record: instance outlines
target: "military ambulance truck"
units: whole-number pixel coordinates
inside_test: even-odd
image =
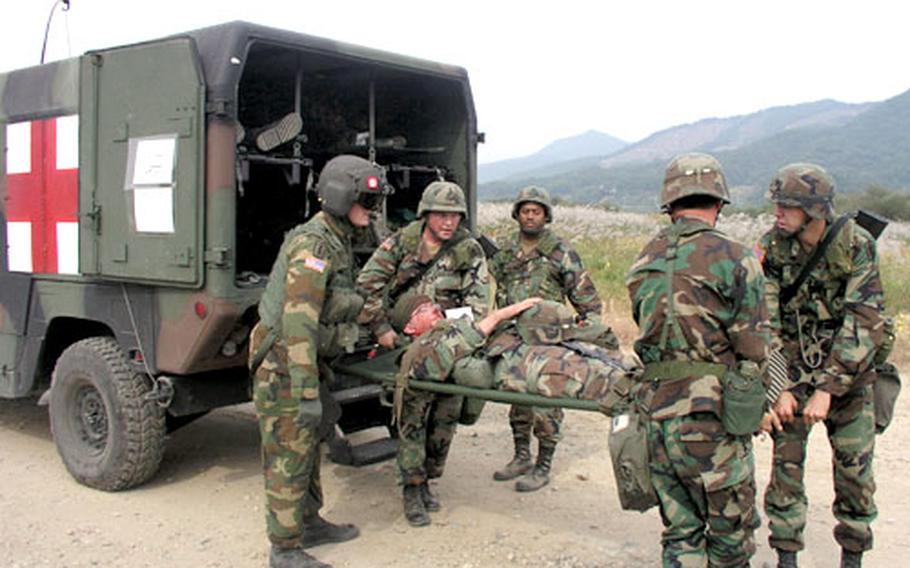
[[[375,230],[365,232],[355,245],[363,261],[382,233],[412,219],[423,187],[437,178],[455,181],[467,191],[472,229],[476,211],[476,119],[467,75],[464,69],[247,23],[233,22],[152,41],[88,52],[80,57],[0,74],[0,318],[0,397],[47,399],[54,442],[68,470],[80,483],[103,490],[122,490],[149,480],[160,466],[166,433],[211,409],[250,400],[250,378],[245,364],[249,333],[257,318],[257,303],[285,232],[320,210],[313,187],[324,162],[341,153],[361,155],[384,166],[395,189]],[[377,403],[380,387],[339,374],[334,385],[338,434],[388,423],[388,410]]]

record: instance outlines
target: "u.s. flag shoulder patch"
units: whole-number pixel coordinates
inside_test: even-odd
[[[326,268],[326,261],[315,257],[307,257],[304,261],[304,267],[311,270],[314,270],[320,273],[324,272]]]

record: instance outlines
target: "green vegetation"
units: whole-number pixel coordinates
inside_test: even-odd
[[[625,314],[629,313],[629,303],[625,286],[625,277],[640,250],[657,230],[663,218],[659,216],[612,212],[597,208],[569,207],[562,206],[557,209],[554,231],[570,240],[583,259],[608,309]],[[910,228],[904,223],[893,223],[879,240],[880,265],[888,312],[894,314],[910,314]],[[769,216],[757,218],[747,215],[739,214],[722,216],[722,229],[741,242],[755,243],[760,235],[772,222]],[[516,229],[514,223],[509,217],[510,205],[483,203],[480,231],[500,242]],[[839,210],[849,210],[844,204],[839,204]],[[864,201],[863,208],[870,209]]]
[[[892,191],[878,185],[872,185],[860,194],[836,195],[836,207],[838,211],[851,211],[862,209],[876,213],[889,219],[900,221],[910,221],[910,194]]]
[[[641,249],[649,241],[648,237],[636,236],[621,236],[595,240],[585,238],[575,243],[576,249],[584,261],[598,290],[603,298],[606,306],[611,309],[627,313],[631,310],[625,283],[626,275]]]

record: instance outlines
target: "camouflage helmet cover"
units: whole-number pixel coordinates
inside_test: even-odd
[[[700,153],[687,153],[675,157],[667,166],[660,198],[660,203],[662,211],[669,211],[670,205],[680,199],[695,195],[702,195],[714,197],[725,203],[730,203],[730,197],[724,173],[718,160],[711,155]]]
[[[365,207],[372,208],[371,206],[381,202],[383,197],[392,193],[392,187],[387,181],[384,169],[361,157],[350,155],[340,155],[328,161],[320,173],[316,188],[322,209],[336,216],[343,217],[348,213],[354,203],[362,201]]]
[[[538,186],[527,186],[519,191],[513,203],[512,214],[512,218],[517,220],[519,211],[523,203],[531,202],[538,204],[544,208],[546,217],[546,222],[549,223],[553,221],[552,208],[552,202],[549,194],[546,189]]]
[[[425,189],[418,205],[417,212],[418,217],[424,217],[427,212],[455,212],[467,217],[467,207],[465,195],[461,187],[454,182],[444,181],[433,181]]]
[[[527,344],[555,344],[567,339],[568,334],[575,324],[575,313],[564,303],[546,300],[532,306],[520,314],[516,321],[516,327],[519,335]]]
[[[768,198],[774,203],[789,207],[798,207],[804,210],[806,214],[815,219],[830,219],[834,216],[833,199],[835,188],[834,178],[820,166],[809,163],[794,163],[782,167],[771,182],[768,193]]]

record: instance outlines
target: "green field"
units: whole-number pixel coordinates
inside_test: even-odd
[[[571,242],[583,259],[610,313],[607,317],[613,321],[629,318],[630,307],[625,285],[626,274],[643,246],[665,221],[662,216],[654,215],[608,212],[597,208],[558,206],[555,211],[555,220],[552,227],[558,234]],[[910,223],[892,223],[880,239],[879,246],[880,269],[885,292],[887,313],[895,317],[898,331],[898,352],[910,353],[910,270]],[[769,215],[756,217],[742,214],[723,217],[720,225],[723,230],[744,244],[753,245],[772,221]],[[481,207],[478,226],[481,232],[501,241],[515,228],[515,223],[509,216],[511,207],[507,204],[483,203]]]

